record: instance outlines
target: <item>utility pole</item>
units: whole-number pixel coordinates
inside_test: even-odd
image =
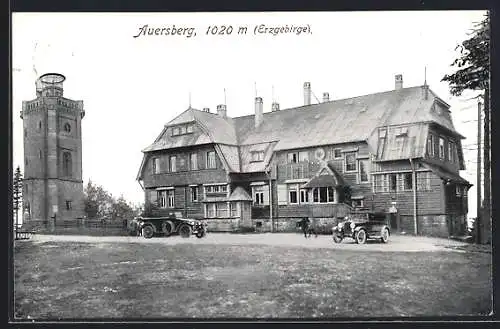
[[[478,101],[478,126],[477,141],[478,139],[477,145],[478,149],[477,154],[477,186],[476,184],[477,190],[477,207],[476,230],[476,243],[480,243],[481,239],[480,235],[481,235],[481,181],[481,101]]]
[[[482,220],[483,227],[487,221],[490,225],[485,226],[491,228],[491,224],[490,203],[491,183],[490,174],[490,115],[489,92],[489,84],[485,89],[484,98],[484,160],[484,202],[483,206],[484,212],[483,211],[484,216]],[[487,237],[486,236],[482,236],[483,240]]]

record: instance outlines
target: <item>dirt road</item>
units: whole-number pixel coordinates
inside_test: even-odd
[[[32,241],[37,242],[60,241],[89,242],[87,243],[129,243],[173,245],[180,244],[214,244],[237,245],[256,245],[285,246],[305,248],[320,248],[344,250],[376,251],[399,252],[417,252],[424,251],[428,252],[437,251],[458,251],[450,248],[465,246],[466,243],[453,240],[439,238],[407,236],[395,235],[390,237],[389,243],[385,244],[378,242],[373,242],[369,241],[363,245],[359,245],[350,239],[345,239],[342,243],[338,244],[334,243],[330,235],[322,235],[305,239],[302,234],[286,233],[241,234],[215,233],[209,233],[205,238],[199,239],[193,236],[190,238],[182,238],[178,236],[168,237],[157,237],[150,239],[145,239],[141,237],[109,236],[58,235],[49,235],[37,234],[32,237]]]

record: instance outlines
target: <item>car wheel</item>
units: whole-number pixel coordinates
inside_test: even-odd
[[[364,244],[366,241],[367,236],[366,235],[366,231],[364,229],[360,229],[356,234],[355,237],[356,243],[360,244]]]
[[[184,224],[179,228],[179,234],[184,238],[189,238],[191,236],[192,232],[191,226]]]
[[[143,237],[147,239],[152,238],[154,234],[154,230],[152,226],[149,225],[142,228],[142,233]]]
[[[170,236],[172,232],[172,226],[169,222],[165,222],[164,224],[163,222],[162,228],[163,232],[166,237]]]
[[[383,243],[387,243],[389,239],[389,235],[390,235],[388,228],[385,227],[382,231],[381,234],[381,240]]]
[[[196,233],[196,237],[198,238],[202,238],[206,235],[205,231],[200,231]]]
[[[337,234],[333,234],[333,239],[335,243],[341,243],[343,241],[343,237],[341,235]]]

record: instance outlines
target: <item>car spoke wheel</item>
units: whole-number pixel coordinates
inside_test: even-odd
[[[142,228],[142,234],[144,238],[148,239],[153,237],[154,233],[154,229],[149,225]]]
[[[388,228],[384,228],[382,231],[381,236],[381,240],[383,243],[387,243],[389,239],[389,235],[390,235]]]
[[[366,241],[366,231],[364,229],[360,229],[356,234],[356,239],[355,239],[358,244],[364,244]]]
[[[183,224],[179,229],[179,234],[184,238],[188,238],[190,237],[192,232],[191,227],[185,224]]]
[[[196,237],[199,238],[203,238],[205,235],[206,234],[204,230],[200,230],[202,231],[198,231],[196,234]]]
[[[343,237],[341,235],[337,234],[333,234],[333,239],[335,243],[341,243],[343,239]]]

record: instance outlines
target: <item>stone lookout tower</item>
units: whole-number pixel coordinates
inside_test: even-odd
[[[54,220],[75,220],[84,216],[84,211],[82,171],[82,146],[81,121],[85,114],[82,100],[75,101],[63,97],[63,83],[65,79],[65,75],[54,73],[48,73],[39,77],[36,81],[36,99],[28,101],[23,101],[21,115],[24,131],[24,161],[23,210],[23,223],[27,225]]]

